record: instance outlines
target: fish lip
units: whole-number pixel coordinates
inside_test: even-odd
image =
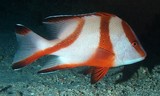
[[[144,54],[143,58],[145,59],[147,57],[147,53],[145,51]]]
[[[142,57],[141,61],[145,59],[147,57],[145,56],[143,57]]]

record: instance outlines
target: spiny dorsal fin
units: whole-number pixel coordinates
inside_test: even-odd
[[[87,16],[94,15],[92,12],[92,14],[88,14],[72,15],[66,15],[50,16],[45,18],[43,22],[46,26],[48,32],[49,32],[51,39],[56,38],[60,39],[64,39],[68,37],[71,33],[72,34],[73,31],[74,33],[74,29],[75,31],[79,23],[84,16]]]
[[[67,38],[68,36],[74,32],[74,29],[75,31],[79,23],[79,19],[74,17],[47,17],[44,21],[43,23],[46,25],[47,31],[48,31],[52,41],[52,38],[55,38],[63,40]]]
[[[49,16],[44,19],[43,23],[52,23],[56,22],[69,20],[79,18],[86,16],[89,16],[97,14],[96,12],[92,13],[85,14],[71,15],[61,15]]]

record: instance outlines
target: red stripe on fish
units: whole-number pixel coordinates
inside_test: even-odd
[[[91,74],[91,83],[93,84],[97,82],[104,77],[110,67],[112,67],[114,62],[114,53],[112,47],[111,40],[110,42],[109,29],[109,21],[111,17],[111,15],[105,14],[101,14],[99,13],[97,14],[101,16],[100,36],[100,40],[99,47],[97,50],[97,51],[93,57],[94,58],[92,58],[87,62],[86,63],[91,65],[89,66],[98,66],[96,67],[92,67],[84,72],[87,74]]]
[[[40,51],[33,54],[33,55],[21,61],[14,63],[12,66],[13,69],[17,69],[25,66],[32,63],[32,62],[45,55],[44,51]]]
[[[48,54],[49,54],[61,49],[66,47],[70,45],[77,39],[80,34],[83,27],[85,21],[83,21],[85,20],[81,18],[81,20],[79,17],[79,23],[77,27],[73,33],[68,37],[56,45],[50,48],[49,48],[45,51],[47,55]]]

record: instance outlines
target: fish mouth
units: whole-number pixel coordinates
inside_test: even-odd
[[[145,57],[141,57],[143,58],[139,58],[135,60],[136,62],[135,63],[139,62],[145,59]]]

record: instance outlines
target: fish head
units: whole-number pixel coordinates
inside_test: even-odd
[[[122,20],[121,23],[121,28],[119,29],[122,29],[121,32],[119,32],[117,37],[115,38],[119,37],[118,38],[116,41],[116,42],[113,47],[115,52],[116,58],[115,60],[116,62],[115,66],[126,65],[131,64],[144,60],[147,55],[146,54],[146,53],[138,39],[132,29],[126,22]],[[119,31],[118,29],[117,33]]]
[[[124,50],[122,54],[121,53],[122,57],[122,61],[123,65],[126,65],[136,63],[145,59],[146,55],[146,53],[140,43],[139,40],[136,39],[127,44],[126,42],[124,45],[124,49],[122,50]]]
[[[125,32],[126,38],[128,42],[129,40],[128,44],[127,41],[124,45],[124,57],[122,58],[123,60],[123,64],[125,64],[125,65],[134,63],[144,60],[146,56],[146,53],[142,46],[140,42],[131,28],[125,21],[122,21],[122,25]]]

